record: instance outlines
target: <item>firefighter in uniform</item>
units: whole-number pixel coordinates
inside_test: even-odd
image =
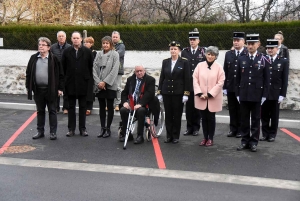
[[[259,38],[259,34],[247,34],[246,39],[247,44],[248,54],[238,57],[238,65],[236,81],[236,92],[237,98],[240,102],[241,122],[241,128],[240,132],[242,137],[241,141],[241,145],[237,147],[238,151],[249,148],[253,152],[257,152],[257,145],[259,140],[260,128],[260,112],[261,106],[266,99],[268,94],[269,78],[269,71],[270,63],[269,59],[265,57],[262,53],[257,52]],[[250,115],[251,117],[251,127],[250,124]]]
[[[196,69],[197,64],[203,61],[205,61],[205,48],[203,47],[198,46],[200,41],[199,37],[199,33],[197,28],[195,28],[193,32],[189,32],[189,39],[190,47],[184,48],[181,54],[182,57],[187,58],[189,62],[190,74],[190,84],[191,86],[190,97],[194,97],[193,82],[193,77],[192,77],[195,67]],[[187,128],[185,132],[184,131],[184,135],[192,135],[196,136],[199,134],[200,124],[201,115],[200,114],[200,110],[196,109],[195,106],[194,102],[194,98],[189,98],[187,102],[186,103],[186,112]]]
[[[163,60],[162,65],[161,72],[159,80],[158,95],[157,97],[159,101],[164,103],[165,113],[165,121],[167,137],[164,142],[169,143],[178,144],[179,140],[181,125],[181,121],[183,109],[183,104],[189,99],[190,91],[190,73],[188,64],[188,60],[179,56],[181,50],[180,43],[175,41],[173,41],[169,44],[170,48],[171,57]]]
[[[278,50],[278,44],[279,46],[278,40],[272,39],[268,39],[266,47],[270,58],[271,64],[269,71],[270,75],[269,88],[269,92],[266,100],[262,106],[261,111],[262,135],[261,141],[267,141],[271,142],[275,141],[275,138],[277,133],[279,117],[279,108],[280,104],[283,100],[286,95],[288,83],[289,63],[287,58],[281,57],[277,54]],[[271,126],[270,124],[271,121]]]
[[[244,48],[245,41],[244,36],[245,38],[245,33],[243,32],[234,32],[233,35],[233,47],[234,49],[227,52],[226,51],[224,63],[225,80],[223,88],[223,93],[228,96],[227,97],[228,105],[230,120],[230,130],[227,135],[229,137],[235,137],[239,138],[241,137],[240,130],[240,106],[239,102],[235,93],[235,84],[237,69],[237,62],[239,57],[247,54],[248,52],[246,48],[245,46]]]

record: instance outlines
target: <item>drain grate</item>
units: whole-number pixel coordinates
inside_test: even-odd
[[[35,150],[36,148],[32,146],[28,145],[19,145],[17,146],[12,146],[8,147],[4,153],[7,154],[22,153],[23,153]]]

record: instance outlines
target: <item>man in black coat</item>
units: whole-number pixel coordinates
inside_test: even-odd
[[[72,41],[72,46],[67,48],[63,53],[61,62],[63,66],[65,78],[65,93],[68,97],[69,102],[68,121],[68,127],[69,131],[66,136],[70,137],[75,134],[76,122],[76,112],[75,114],[76,99],[78,99],[79,109],[79,127],[80,135],[88,136],[86,128],[86,102],[94,100],[87,100],[87,97],[93,97],[88,95],[93,91],[88,89],[88,84],[90,79],[93,79],[92,75],[93,61],[93,55],[92,51],[88,48],[82,45],[82,36],[78,31],[73,32],[71,39]]]
[[[186,103],[186,107],[185,109],[186,113],[187,127],[186,132],[185,130],[184,135],[192,135],[196,136],[199,134],[200,124],[201,115],[199,110],[195,108],[194,100],[193,79],[193,72],[199,62],[205,61],[205,48],[199,46],[200,41],[199,37],[199,33],[197,28],[195,28],[193,32],[189,32],[189,39],[190,47],[187,47],[182,50],[181,55],[183,57],[187,59],[188,59],[189,63],[190,75],[190,97]]]
[[[150,104],[160,104],[155,96],[155,79],[151,76],[146,74],[143,66],[135,66],[135,74],[128,78],[124,89],[121,93],[121,108],[120,113],[122,121],[122,132],[119,140],[124,143],[126,131],[129,113],[131,111],[136,110],[135,115],[138,121],[137,136],[133,144],[140,144],[144,142],[143,132],[144,132],[145,117],[149,109],[151,109]],[[133,139],[132,135],[128,137],[130,141]]]
[[[60,65],[58,58],[52,54],[49,50],[50,50],[51,41],[45,37],[41,37],[38,41],[38,53],[32,55],[28,63],[26,71],[26,87],[28,95],[28,99],[32,101],[32,91],[34,94],[34,100],[36,104],[37,112],[37,134],[32,137],[34,139],[38,139],[44,137],[45,115],[45,107],[47,106],[49,113],[50,135],[50,140],[55,140],[57,137],[56,133],[57,129],[57,125],[56,102],[58,96],[62,95],[63,85],[63,71]]]
[[[228,105],[230,120],[230,130],[227,135],[229,137],[237,137],[237,138],[241,137],[240,130],[240,106],[239,102],[235,93],[235,87],[237,71],[237,67],[238,59],[239,57],[247,54],[248,52],[246,48],[244,47],[245,41],[244,36],[245,38],[245,33],[243,32],[234,32],[233,35],[233,47],[234,49],[227,52],[226,51],[224,63],[225,80],[223,88],[223,92],[226,96],[227,94]]]
[[[250,148],[252,152],[256,152],[259,139],[260,129],[260,112],[261,106],[266,99],[268,94],[269,78],[269,71],[270,63],[268,59],[261,53],[257,51],[259,39],[259,34],[247,34],[246,39],[247,44],[248,54],[239,57],[238,60],[236,84],[236,92],[237,98],[240,102],[241,120],[241,128],[240,132],[242,136],[241,145],[236,149],[239,151],[245,149]],[[250,123],[250,115],[251,117],[251,126]]]
[[[279,117],[279,108],[280,104],[286,96],[288,83],[289,66],[289,62],[287,58],[282,57],[277,54],[278,50],[278,44],[279,46],[278,40],[272,39],[268,39],[266,47],[271,61],[270,70],[269,69],[270,74],[269,91],[266,101],[263,104],[261,110],[262,134],[263,137],[259,141],[267,141],[271,142],[275,141],[275,138],[277,133]],[[271,126],[270,124],[271,121]]]

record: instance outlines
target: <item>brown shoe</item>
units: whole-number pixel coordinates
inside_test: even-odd
[[[66,110],[63,110],[63,114],[68,114],[68,110],[64,109]]]
[[[204,139],[200,142],[199,146],[203,146],[206,145],[207,140],[205,139]]]
[[[119,111],[119,106],[116,106],[115,109],[115,111]]]
[[[86,116],[89,116],[91,114],[91,110],[87,110],[86,112]]]

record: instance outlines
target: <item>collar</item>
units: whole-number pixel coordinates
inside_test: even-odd
[[[276,55],[272,57],[270,55],[270,59],[273,58],[273,62],[276,60],[278,55],[276,53]]]
[[[41,54],[39,53],[37,57],[42,58]],[[48,53],[45,58],[48,58],[49,57],[49,53]]]
[[[249,57],[253,56],[255,58],[258,52],[257,51],[253,54],[249,53]]]

